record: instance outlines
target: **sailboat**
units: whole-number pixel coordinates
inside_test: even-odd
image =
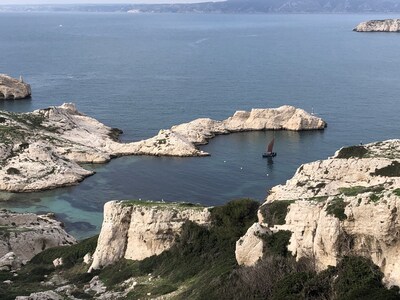
[[[268,145],[266,150],[268,150],[264,153],[263,153],[262,157],[265,158],[269,158],[274,157],[278,154],[275,152],[273,152],[274,141],[274,137],[271,142]]]

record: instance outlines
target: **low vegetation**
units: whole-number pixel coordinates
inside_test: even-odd
[[[342,159],[357,158],[363,158],[368,152],[368,150],[363,146],[352,146],[348,147],[341,148],[337,155],[336,158]]]
[[[398,288],[386,289],[382,283],[383,274],[371,261],[365,258],[352,256],[344,257],[336,267],[331,267],[320,273],[315,273],[315,263],[312,257],[296,260],[287,249],[292,232],[282,230],[264,237],[266,254],[259,263],[252,267],[238,266],[235,259],[235,243],[257,219],[258,202],[246,199],[231,202],[225,205],[211,209],[212,226],[207,228],[188,221],[184,224],[183,231],[174,246],[160,255],[150,257],[142,261],[134,261],[123,259],[114,264],[92,273],[87,273],[88,266],[81,262],[83,257],[87,252],[93,252],[96,246],[97,237],[84,240],[76,245],[49,249],[34,257],[31,262],[20,270],[17,277],[8,272],[0,272],[0,282],[12,279],[13,285],[0,284],[0,299],[15,299],[15,295],[27,295],[32,292],[55,289],[57,285],[50,287],[41,285],[40,282],[48,280],[57,274],[78,287],[70,293],[80,299],[94,299],[94,293],[83,288],[97,274],[108,290],[121,290],[124,282],[132,278],[136,283],[134,289],[130,291],[124,299],[147,299],[169,294],[174,299],[272,299],[276,300],[291,299],[355,299],[399,299]],[[61,257],[66,261],[63,266],[55,268],[52,264],[53,259]],[[286,211],[279,206],[279,211]]]
[[[381,192],[385,189],[383,185],[381,184],[382,185],[368,186],[356,186],[345,188],[341,188],[338,190],[346,196],[356,196],[359,194],[370,192],[376,193],[380,193]]]
[[[334,199],[330,201],[326,208],[326,210],[327,214],[331,215],[337,218],[341,221],[343,221],[347,219],[347,215],[345,213],[345,208],[347,204],[348,203],[344,202],[343,198],[334,198]]]
[[[370,174],[373,176],[377,176],[394,177],[400,177],[400,163],[397,161],[391,161],[393,162],[389,165],[385,167],[378,169],[374,170],[376,171]]]
[[[281,225],[285,224],[285,220],[288,210],[289,205],[295,202],[294,200],[278,200],[273,202],[265,204],[260,207],[260,211],[263,217],[265,223],[266,223],[271,227],[275,225]]]

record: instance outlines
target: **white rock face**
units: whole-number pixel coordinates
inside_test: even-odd
[[[8,265],[10,269],[17,268],[21,262],[25,263],[37,254],[46,249],[57,246],[68,245],[76,243],[75,239],[64,231],[61,222],[54,220],[50,215],[38,215],[27,213],[22,214],[5,211],[0,211],[0,261],[4,260],[12,256],[13,260]]]
[[[199,207],[187,207],[178,203],[171,204],[156,202],[151,203],[145,202],[142,204],[116,201],[106,202],[104,209],[104,218],[95,253],[93,255],[93,262],[89,270],[98,269],[113,263],[122,258],[136,260],[140,260],[153,255],[157,255],[170,248],[173,244],[177,235],[181,233],[181,228],[185,221],[189,220],[201,225],[207,225],[209,222],[210,214],[207,208]]]
[[[108,161],[113,157],[124,155],[188,156],[203,156],[208,154],[198,149],[197,145],[203,144],[216,135],[240,131],[277,129],[290,130],[303,130],[322,129],[327,125],[323,120],[291,106],[285,106],[275,109],[254,109],[250,112],[236,112],[234,116],[223,121],[217,121],[209,119],[199,119],[164,130],[160,130],[157,136],[137,142],[127,143],[120,143],[116,141],[120,131],[106,126],[98,121],[79,112],[73,104],[69,103],[61,106],[38,110],[31,113],[18,114],[0,111],[0,122],[3,128],[0,132],[2,143],[0,143],[0,162],[4,165],[0,170],[0,190],[15,192],[26,192],[47,189],[75,184],[94,173],[84,169],[77,163],[103,163]]]
[[[18,80],[4,74],[0,74],[0,100],[10,100],[8,99],[14,100],[27,98],[31,96],[31,90],[30,85],[23,82],[22,77]]]
[[[28,296],[18,296],[17,295],[16,300],[63,300],[63,297],[61,296],[55,292],[50,290],[50,291],[41,292],[35,293],[33,293]]]
[[[400,30],[400,19],[386,19],[384,20],[373,20],[361,23],[354,28],[353,31],[362,32],[399,32]]]
[[[288,248],[297,259],[304,257],[314,257],[318,269],[322,270],[331,265],[336,265],[338,260],[345,255],[353,254],[367,257],[380,267],[385,276],[384,280],[389,285],[400,285],[400,218],[399,214],[400,208],[400,140],[391,140],[352,148],[342,149],[332,158],[303,165],[299,168],[294,176],[283,185],[279,185],[273,188],[260,210],[268,210],[275,201],[293,200],[289,204],[287,214],[283,225],[267,224],[269,220],[265,220],[259,212],[259,225],[266,227],[271,231],[288,230],[292,232]],[[255,263],[261,255],[259,251],[250,251],[253,245],[257,245],[257,241],[262,242],[253,232],[255,227],[251,227],[245,236],[240,239],[242,245],[250,244],[247,248],[237,245],[236,252],[237,259],[240,264],[251,265]],[[345,153],[357,153],[356,157],[342,158]],[[340,208],[335,213],[332,209],[333,205]]]
[[[264,246],[260,235],[266,234],[270,232],[268,228],[258,223],[254,223],[248,230],[245,235],[236,242],[236,246],[235,255],[236,259],[240,265],[252,266],[258,262],[262,258],[263,254],[263,248]]]

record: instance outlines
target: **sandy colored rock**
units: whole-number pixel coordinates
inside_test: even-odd
[[[28,192],[48,189],[76,184],[94,173],[81,167],[78,163],[105,163],[114,157],[126,155],[185,156],[203,156],[208,154],[196,147],[203,144],[216,135],[240,131],[277,129],[292,130],[301,130],[322,129],[327,125],[323,120],[307,113],[303,110],[286,105],[276,109],[255,109],[250,112],[236,112],[234,116],[223,121],[217,121],[209,119],[199,119],[164,130],[160,130],[156,136],[145,140],[129,143],[121,143],[117,141],[120,131],[114,128],[110,128],[94,119],[79,112],[73,104],[67,102],[61,106],[38,110],[31,113],[12,113],[0,110],[0,135],[2,143],[0,143],[0,162],[4,165],[0,170],[0,190],[12,192]]]
[[[236,246],[235,255],[237,261],[239,265],[251,266],[257,263],[263,256],[263,246],[264,248],[263,242],[260,236],[269,232],[269,229],[258,223],[255,223],[249,228],[244,236],[236,242]]]
[[[314,258],[318,270],[322,270],[331,265],[336,265],[339,259],[346,255],[360,255],[371,259],[383,271],[385,282],[389,285],[400,285],[400,218],[398,212],[400,208],[400,173],[398,167],[400,163],[400,140],[390,140],[351,148],[345,148],[337,151],[333,157],[325,160],[302,165],[297,171],[294,176],[283,185],[279,185],[271,189],[270,193],[260,210],[267,209],[269,204],[275,201],[288,200],[294,200],[289,205],[284,225],[270,226],[259,212],[259,224],[269,228],[272,233],[281,230],[288,230],[292,232],[288,248],[297,259],[303,257]],[[259,253],[249,252],[249,257],[238,260],[241,264],[250,265],[259,258]],[[257,235],[252,234],[252,226],[242,240],[242,244],[249,243],[256,244]],[[330,208],[334,205],[342,208],[335,212]]]
[[[365,22],[363,22],[356,26],[353,30],[353,31],[362,32],[399,32],[400,30],[400,19],[386,19],[384,20],[372,20]]]
[[[142,204],[117,201],[106,202],[104,209],[104,219],[96,249],[93,255],[93,262],[89,270],[97,269],[106,266],[115,262],[122,258],[137,260],[141,260],[153,255],[157,255],[170,248],[174,243],[176,236],[180,234],[182,226],[185,221],[189,220],[201,225],[207,225],[209,222],[210,214],[207,208],[187,206],[178,203],[144,202]]]
[[[14,100],[28,98],[31,96],[31,89],[29,84],[24,83],[22,77],[18,80],[4,74],[0,74],[0,100]]]
[[[14,213],[4,210],[0,212],[0,230],[2,234],[0,236],[0,257],[4,257],[11,254],[8,252],[13,252],[14,260],[18,260],[24,263],[28,261],[34,256],[44,250],[53,247],[65,245],[70,245],[76,243],[76,241],[73,237],[66,233],[62,226],[62,223],[46,215],[39,215],[28,213]],[[14,267],[17,268],[18,264]],[[14,266],[14,264],[9,265]]]

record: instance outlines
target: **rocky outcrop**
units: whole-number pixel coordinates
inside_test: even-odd
[[[157,255],[170,248],[181,231],[182,225],[187,221],[191,221],[201,225],[208,225],[210,216],[208,209],[203,207],[181,203],[147,202],[136,201],[132,202],[126,201],[112,201],[105,204],[104,211],[104,218],[95,253],[93,255],[93,262],[89,270],[97,269],[106,266],[115,262],[122,258],[136,260],[140,260],[153,255]]]
[[[14,100],[28,98],[31,96],[31,89],[29,84],[24,83],[22,77],[18,80],[4,74],[0,74],[0,100]]]
[[[22,263],[26,263],[35,255],[48,248],[65,245],[70,245],[76,243],[75,239],[63,230],[62,223],[54,219],[52,214],[44,215],[39,215],[28,213],[14,213],[4,210],[0,212],[0,264],[2,270],[8,270],[18,268]]]
[[[362,32],[399,32],[400,30],[400,19],[386,19],[384,20],[373,20],[361,23],[354,28],[353,31]]]
[[[292,232],[288,248],[296,258],[306,257],[315,259],[317,269],[322,270],[331,265],[336,265],[339,259],[346,255],[354,254],[367,257],[380,267],[385,276],[385,280],[388,285],[400,285],[400,218],[399,214],[400,208],[400,140],[391,140],[366,145],[343,148],[335,153],[335,157],[302,165],[291,179],[284,184],[272,188],[266,201],[259,210],[259,228],[264,228],[265,233],[286,230]],[[253,246],[263,242],[262,234],[254,234],[254,227],[251,227],[246,235],[237,242],[236,255],[239,264],[252,265],[263,256],[263,248]],[[282,207],[286,207],[283,216],[279,217],[282,212]]]
[[[217,121],[209,119],[199,119],[164,130],[160,130],[157,136],[142,141],[129,143],[121,143],[117,141],[120,130],[108,127],[94,119],[79,112],[73,104],[69,103],[58,107],[53,107],[20,114],[0,111],[0,161],[3,166],[0,170],[0,190],[16,192],[24,192],[40,190],[75,184],[94,173],[81,167],[78,163],[103,163],[108,161],[113,157],[125,155],[189,156],[203,156],[209,154],[197,149],[198,145],[206,143],[211,138],[218,134],[226,134],[232,132],[255,130],[305,130],[322,129],[327,125],[323,120],[291,106],[284,106],[274,109],[254,109],[250,112],[240,111],[224,121]]]

